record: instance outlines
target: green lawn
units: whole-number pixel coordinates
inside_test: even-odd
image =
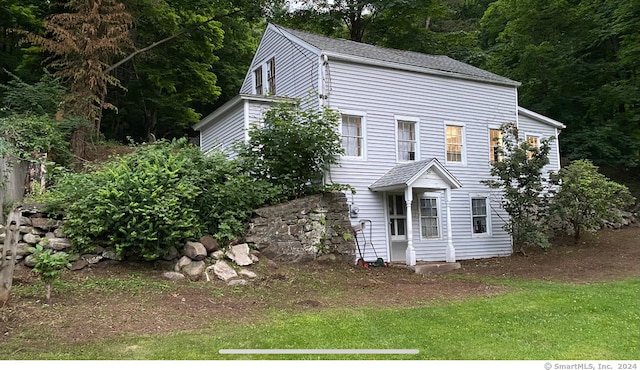
[[[604,360],[640,360],[640,278],[625,281],[578,285],[557,283],[504,280],[498,282],[513,288],[508,292],[494,297],[403,309],[365,310],[325,310],[296,315],[273,312],[267,322],[256,325],[238,325],[217,321],[207,330],[158,336],[131,336],[71,346],[63,343],[51,343],[45,348],[30,348],[17,337],[0,347],[0,359],[204,359],[211,360],[242,359],[400,359],[422,360],[429,359],[453,360],[457,359]],[[219,349],[419,349],[418,355],[220,355]]]

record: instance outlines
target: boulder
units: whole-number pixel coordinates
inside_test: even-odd
[[[185,277],[186,276],[181,273],[173,271],[167,271],[169,272],[165,272],[161,275],[165,278],[169,280],[175,281],[184,279]]]
[[[238,276],[237,272],[228,264],[222,260],[218,260],[212,267],[213,271],[218,278],[226,282],[235,278]]]
[[[206,235],[201,237],[200,242],[205,248],[208,254],[209,253],[219,250],[219,245],[217,240],[213,237],[209,235]]]
[[[32,253],[24,258],[24,264],[25,266],[33,268],[35,266],[36,262],[36,258]]]
[[[211,253],[210,256],[211,257],[218,260],[223,259],[225,255],[224,251],[218,250]]]
[[[197,261],[204,260],[207,256],[207,251],[202,243],[196,242],[187,242],[184,247],[184,255],[188,257],[193,260]]]
[[[243,279],[234,279],[236,280],[231,280],[227,282],[227,285],[230,286],[242,286],[247,284],[247,281]]]
[[[102,255],[103,258],[113,260],[120,260],[122,259],[118,257],[116,252],[114,248],[105,248],[101,255]]]
[[[72,264],[70,268],[71,271],[75,271],[80,270],[88,266],[90,264],[84,259],[79,259]]]
[[[253,272],[249,270],[245,269],[241,269],[239,272],[239,275],[246,277],[251,279],[256,278],[257,275]]]
[[[39,237],[38,236],[31,233],[27,233],[22,236],[23,241],[26,243],[30,244],[35,245],[39,239]]]
[[[245,243],[236,245],[230,247],[226,254],[226,256],[240,266],[245,266],[253,264],[250,253],[249,249],[248,244]]]
[[[30,254],[29,249],[32,246],[26,243],[22,243],[18,242],[16,248],[16,256],[24,256],[28,254]]]
[[[192,280],[196,281],[201,279],[206,267],[206,262],[201,260],[199,261],[193,261],[189,264],[183,267],[182,271],[185,275],[187,277]]]
[[[52,238],[48,240],[48,246],[53,249],[56,250],[65,250],[71,248],[72,244],[70,240],[66,238]]]
[[[170,247],[161,257],[163,260],[167,261],[171,261],[179,257],[179,253],[176,247]]]
[[[63,228],[56,228],[53,232],[54,236],[58,238],[65,238],[66,236],[66,235],[62,229]]]
[[[89,264],[96,264],[102,260],[103,258],[103,256],[102,255],[92,254],[84,254],[86,255],[82,255],[80,260],[84,260],[85,261]]]
[[[175,273],[176,272],[180,272],[184,266],[185,266],[191,263],[192,261],[189,257],[183,256],[177,262],[174,268]]]

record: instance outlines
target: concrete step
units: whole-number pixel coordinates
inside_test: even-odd
[[[440,274],[448,272],[457,269],[461,267],[460,263],[456,262],[452,263],[441,262],[443,263],[432,263],[418,264],[414,267],[414,271],[419,274]]]

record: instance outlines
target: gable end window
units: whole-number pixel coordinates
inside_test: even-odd
[[[342,126],[341,130],[342,136],[342,145],[345,151],[344,155],[348,157],[363,157],[363,146],[364,138],[363,134],[362,117],[350,115],[342,115]]]
[[[464,142],[463,144],[464,137],[463,126],[447,125],[446,128],[446,158],[447,162],[452,162],[463,163],[463,158]]]
[[[416,160],[416,122],[404,120],[397,120],[397,161],[412,161]]]
[[[272,58],[267,61],[267,79],[268,93],[272,95],[276,95],[276,75],[275,58]]]
[[[264,94],[263,93],[263,70],[261,66],[254,70],[254,73],[255,94],[260,95]]]
[[[488,213],[487,208],[488,202],[486,197],[475,197],[471,199],[472,217],[472,230],[474,235],[484,235],[488,234]]]

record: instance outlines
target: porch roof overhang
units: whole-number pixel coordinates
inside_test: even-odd
[[[372,184],[368,188],[373,191],[396,191],[401,190],[418,185],[420,187],[457,189],[462,187],[461,182],[442,165],[435,157],[431,159],[408,163],[400,164],[394,167]],[[430,186],[427,177],[431,173],[435,174],[440,179],[439,183],[432,182]],[[419,180],[427,180],[427,182]]]

